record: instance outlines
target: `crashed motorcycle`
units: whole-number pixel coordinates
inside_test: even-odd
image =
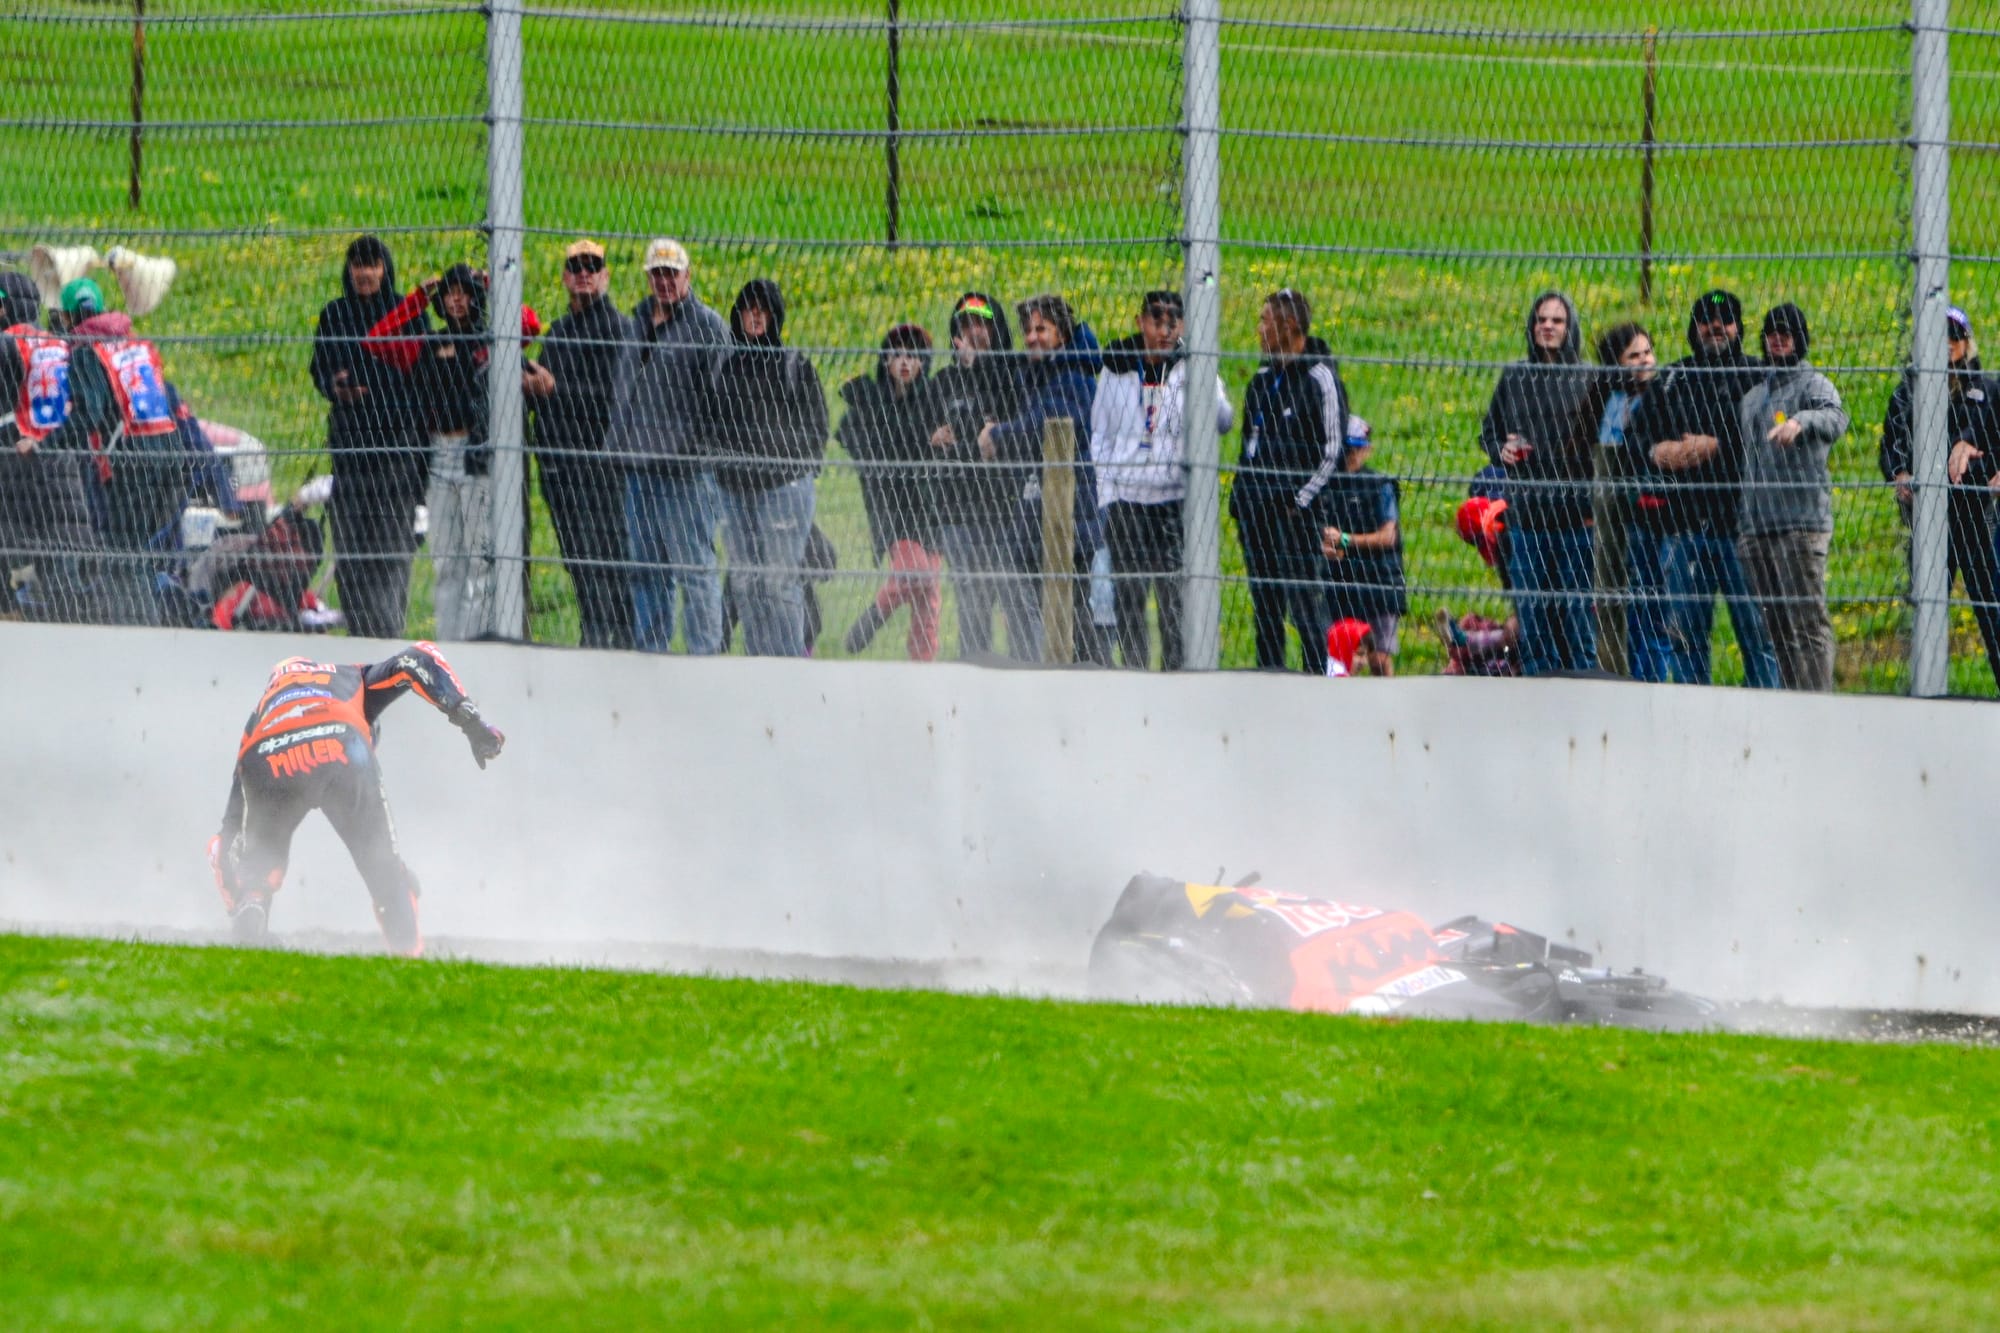
[[[1144,873],[1131,879],[1093,943],[1089,972],[1091,990],[1098,998],[1142,1002],[1287,1008],[1314,1012],[1688,1030],[1726,1027],[1722,1006],[1639,971],[1617,972],[1593,966],[1592,954],[1506,924],[1466,915],[1433,927],[1412,913],[1287,893],[1247,883],[1230,886],[1200,884]]]

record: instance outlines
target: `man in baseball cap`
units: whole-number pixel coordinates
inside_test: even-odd
[[[1718,288],[1704,292],[1693,301],[1685,333],[1691,355],[1674,362],[1647,390],[1627,427],[1627,442],[1642,450],[1656,472],[1643,483],[1664,502],[1651,518],[1659,530],[1668,622],[1670,678],[1682,684],[1710,684],[1715,602],[1724,601],[1743,659],[1746,685],[1774,689],[1779,683],[1777,658],[1760,609],[1750,590],[1736,545],[1745,443],[1736,406],[1761,375],[1755,361],[1743,351],[1742,302],[1734,292]]]
[[[1995,517],[1992,491],[2000,458],[2000,410],[1981,365],[1970,319],[1963,309],[1954,305],[1945,312],[1949,365],[1947,481],[1951,484],[1947,506],[1947,589],[1954,574],[1962,577],[1994,678],[2000,682],[2000,573],[1992,537]],[[1913,502],[1915,373],[1907,369],[1891,398],[1883,423],[1878,459],[1882,478],[1893,483],[1904,523],[1911,523]]]
[[[616,371],[630,332],[629,323],[606,296],[609,281],[603,245],[586,237],[566,246],[562,280],[570,310],[548,327],[538,361],[524,366],[523,385],[536,419],[535,447],[541,486],[576,595],[581,647],[631,648],[632,612],[625,561],[624,468],[606,454],[614,405]]]
[[[662,236],[648,243],[642,262],[650,292],[632,311],[632,340],[619,372],[619,397],[613,421],[613,447],[626,457],[625,513],[636,648],[665,653],[672,645],[677,597],[684,616],[684,649],[690,655],[710,655],[722,650],[723,604],[715,544],[721,501],[715,477],[700,453],[698,413],[710,351],[731,341],[726,321],[692,292],[690,255],[680,241]]]

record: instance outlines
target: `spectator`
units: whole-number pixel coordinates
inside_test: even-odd
[[[1805,314],[1788,302],[1767,312],[1762,331],[1765,373],[1743,398],[1739,411],[1746,448],[1738,542],[1744,569],[1774,640],[1781,684],[1789,690],[1830,691],[1833,685],[1834,641],[1826,601],[1825,578],[1832,526],[1829,456],[1832,444],[1847,433],[1850,419],[1832,382],[1809,364],[1810,334]]]
[[[929,374],[932,345],[930,336],[919,324],[901,323],[886,332],[874,372],[851,379],[839,391],[847,410],[836,436],[861,469],[859,478],[876,564],[888,557],[890,574],[846,634],[844,645],[849,654],[861,653],[899,607],[908,606],[911,615],[905,650],[912,661],[932,661],[937,653],[941,598],[938,512],[930,438],[938,413]]]
[[[976,440],[983,457],[1015,465],[1024,482],[1018,494],[1020,522],[1019,541],[1029,570],[1041,564],[1033,555],[1041,551],[1041,465],[1046,427],[1050,421],[1066,417],[1073,423],[1077,453],[1073,507],[1074,532],[1071,559],[1072,624],[1076,660],[1110,666],[1110,642],[1094,619],[1090,605],[1090,584],[1094,555],[1103,543],[1092,467],[1089,460],[1090,420],[1101,356],[1094,333],[1058,294],[1041,294],[1017,305],[1027,360],[1022,376],[1023,395],[1018,416],[984,426]],[[1041,657],[1041,625],[1037,617],[1033,658]]]
[[[309,371],[316,390],[329,402],[327,442],[337,486],[327,517],[337,555],[336,578],[344,618],[351,635],[372,638],[399,638],[404,634],[412,563],[417,543],[415,512],[424,499],[425,467],[421,427],[404,375],[364,352],[363,339],[398,302],[395,267],[387,246],[377,236],[363,235],[348,245],[342,272],[343,296],[324,305],[318,320]],[[415,333],[428,328],[420,317]]]
[[[625,572],[624,469],[605,455],[618,364],[630,327],[607,297],[608,277],[603,246],[585,238],[566,247],[563,277],[570,312],[553,321],[545,337],[539,363],[528,368],[523,383],[535,410],[535,449],[543,493],[576,594],[582,647],[629,648],[633,645],[633,609]]]
[[[434,556],[436,637],[442,640],[476,639],[493,632],[494,567],[488,377],[492,340],[487,321],[486,277],[461,263],[420,285],[370,330],[369,352],[409,375],[430,447],[427,490],[428,540]],[[440,332],[410,337],[404,331],[421,324],[427,308],[434,308],[443,326]],[[534,312],[523,308],[523,338],[540,333]]]
[[[825,397],[815,368],[802,353],[781,344],[787,308],[777,282],[759,278],[744,284],[729,313],[733,345],[724,350],[711,371],[708,438],[723,503],[723,532],[747,654],[767,656],[801,656],[807,654],[802,573],[815,510],[814,482],[824,454],[828,423]]]
[[[940,463],[938,490],[942,545],[956,597],[960,657],[975,657],[991,652],[994,610],[1005,616],[1008,655],[1022,661],[1040,657],[1040,610],[1038,589],[1029,574],[1017,524],[1024,479],[1017,470],[981,453],[977,439],[988,424],[1013,418],[1019,412],[1022,387],[1005,310],[984,292],[965,292],[954,305],[949,324],[952,361],[933,380],[937,420],[930,442]]]
[[[1348,416],[1340,473],[1330,480],[1320,497],[1321,549],[1327,561],[1328,611],[1336,626],[1349,620],[1364,624],[1369,631],[1365,647],[1371,676],[1393,676],[1400,618],[1407,610],[1400,528],[1399,488],[1393,479],[1382,477],[1365,466],[1372,451],[1372,428],[1362,417]]]
[[[1744,662],[1746,684],[1755,688],[1777,688],[1777,662],[1762,613],[1750,591],[1736,547],[1745,443],[1738,410],[1742,397],[1759,378],[1756,361],[1742,353],[1741,303],[1732,292],[1715,288],[1695,300],[1686,332],[1691,354],[1673,364],[1645,396],[1628,425],[1628,436],[1652,461],[1664,503],[1658,512],[1672,679],[1682,683],[1707,684],[1711,678],[1711,641],[1715,598],[1723,597]]]
[[[70,406],[65,422],[42,441],[42,449],[91,457],[86,480],[94,476],[104,501],[103,538],[107,553],[102,610],[111,623],[141,625],[160,624],[160,604],[154,588],[161,561],[153,554],[155,539],[176,522],[189,490],[190,458],[182,446],[180,420],[158,353],[150,342],[132,337],[132,320],[123,312],[105,312],[103,294],[92,280],[79,277],[62,288],[63,321],[71,343],[68,371]]]
[[[713,357],[730,342],[723,318],[692,292],[689,254],[678,241],[662,237],[648,245],[643,264],[651,293],[633,309],[632,334],[618,365],[614,446],[625,459],[625,513],[636,646],[646,652],[667,652],[673,640],[676,596],[680,598],[686,653],[707,656],[723,649],[722,593],[715,547],[721,501],[714,474],[701,454],[701,403]]]
[[[1605,370],[1593,379],[1582,424],[1598,444],[1594,469],[1600,483],[1593,498],[1598,599],[1596,611],[1601,660],[1607,670],[1649,683],[1666,680],[1670,658],[1658,522],[1664,503],[1649,457],[1631,438],[1630,422],[1655,380],[1657,363],[1650,334],[1640,325],[1628,322],[1614,326],[1595,339],[1596,358]]]
[[[1505,467],[1490,463],[1475,474],[1468,489],[1468,497],[1455,510],[1455,528],[1460,539],[1475,549],[1485,564],[1493,570],[1502,588],[1509,588],[1506,565],[1507,502],[1505,498]]]
[[[1508,574],[1518,612],[1522,666],[1528,676],[1597,669],[1595,629],[1589,594],[1593,569],[1589,496],[1590,456],[1577,425],[1590,379],[1580,366],[1580,329],[1573,304],[1560,291],[1539,294],[1531,307],[1526,333],[1527,357],[1504,370],[1481,427],[1481,443],[1489,457],[1507,469],[1509,547]]]
[[[0,325],[6,332],[0,343],[0,474],[0,579],[5,579],[18,564],[34,565],[35,593],[21,608],[33,618],[76,623],[92,619],[91,582],[96,572],[92,553],[99,546],[84,492],[83,474],[74,457],[44,454],[38,446],[67,419],[69,342],[38,327],[40,300],[37,286],[24,273],[0,271]]]
[[[2000,683],[2000,580],[1996,580],[1992,486],[2000,456],[2000,412],[1983,372],[1967,314],[1955,306],[1946,314],[1950,362],[1947,478],[1952,485],[1948,503],[1947,589],[1954,573],[1962,576],[1995,681]],[[1911,517],[1914,457],[1911,438],[1916,382],[1915,371],[1906,371],[1891,399],[1883,426],[1878,463],[1884,479],[1893,482],[1905,524]]]
[[[1435,626],[1447,649],[1447,660],[1442,674],[1469,676],[1516,676],[1520,674],[1518,658],[1519,618],[1509,615],[1504,622],[1497,622],[1476,612],[1455,618],[1448,608],[1439,608],[1435,613]]]
[[[1288,617],[1300,636],[1303,671],[1313,675],[1325,675],[1326,634],[1330,621],[1324,582],[1323,529],[1313,516],[1320,494],[1339,472],[1348,412],[1348,397],[1326,343],[1310,336],[1310,305],[1303,294],[1288,288],[1269,295],[1261,309],[1257,336],[1265,358],[1253,375],[1244,395],[1245,429],[1239,467],[1229,499],[1229,512],[1237,524],[1253,607],[1256,660],[1260,670],[1286,667],[1285,629]]]
[[[1093,404],[1090,448],[1114,585],[1114,615],[1118,644],[1126,668],[1146,669],[1151,661],[1146,608],[1149,591],[1157,599],[1163,670],[1179,671],[1183,664],[1183,508],[1187,485],[1183,424],[1187,368],[1181,351],[1182,299],[1176,291],[1160,290],[1145,293],[1137,320],[1137,333],[1107,346]],[[1217,376],[1217,431],[1226,433],[1234,420],[1226,390]]]
[[[1371,674],[1379,674],[1374,665],[1380,658],[1373,645],[1373,629],[1367,620],[1352,617],[1335,619],[1327,630],[1325,675],[1332,678],[1345,678],[1356,674],[1358,661],[1364,657],[1370,664]]]

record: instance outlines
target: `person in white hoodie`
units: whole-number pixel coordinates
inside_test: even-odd
[[[1187,486],[1184,417],[1187,366],[1181,348],[1182,300],[1177,292],[1156,289],[1143,296],[1135,334],[1107,346],[1094,400],[1090,446],[1115,587],[1115,619],[1119,650],[1126,668],[1145,669],[1152,663],[1146,608],[1149,591],[1157,598],[1164,670],[1182,668],[1183,507]],[[1227,433],[1233,422],[1233,410],[1219,376],[1217,380],[1217,431]]]

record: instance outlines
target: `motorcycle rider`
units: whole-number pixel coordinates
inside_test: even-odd
[[[329,664],[295,656],[277,663],[244,729],[221,831],[209,843],[210,861],[238,943],[257,944],[265,941],[271,899],[283,884],[292,834],[311,809],[322,810],[349,850],[373,900],[376,917],[392,953],[420,957],[424,946],[418,922],[419,882],[399,854],[375,756],[375,723],[387,705],[411,690],[442,713],[465,734],[479,767],[500,754],[506,737],[484,720],[440,651],[428,642],[417,642],[376,664]]]

